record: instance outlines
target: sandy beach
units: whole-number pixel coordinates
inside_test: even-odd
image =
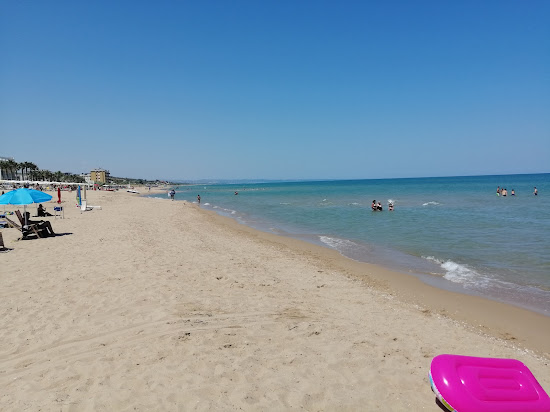
[[[75,207],[74,193],[63,193],[65,219],[48,217],[58,237],[19,241],[16,229],[0,229],[9,251],[0,254],[0,411],[162,411],[213,410],[440,411],[427,379],[431,358],[442,353],[519,359],[528,366],[546,391],[550,393],[550,318],[526,310],[472,296],[460,295],[431,287],[412,277],[345,258],[334,251],[293,239],[256,231],[187,202],[145,198],[126,192],[88,191],[88,203],[102,208],[82,213]],[[50,212],[54,203],[44,204]],[[36,214],[34,204],[27,209]]]

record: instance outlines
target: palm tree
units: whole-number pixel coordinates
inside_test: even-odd
[[[25,163],[27,162],[21,162],[19,163],[18,164],[18,170],[22,171],[21,172],[21,176],[20,174],[21,179],[19,180],[26,180],[25,177]]]
[[[38,169],[37,165],[31,162],[27,162],[27,167],[29,171],[30,169],[30,174],[31,180],[38,180],[35,178],[35,174]]]
[[[31,174],[33,180],[37,180],[38,181],[43,180],[43,178],[42,171],[37,168],[32,171]]]
[[[7,179],[8,161],[4,160],[0,160],[0,180],[3,180],[4,178],[5,176]]]
[[[58,171],[54,173],[53,173],[55,180],[55,181],[60,182],[62,181],[64,177],[64,173],[60,172],[62,171]]]
[[[43,179],[47,181],[53,181],[53,173],[51,171],[47,170],[41,170],[42,176]]]
[[[19,167],[21,171],[21,176],[22,180],[29,180],[28,173],[30,162],[24,161],[26,162],[23,162],[19,163]]]
[[[9,159],[7,162],[7,169],[11,178],[10,180],[15,180],[16,176],[16,170],[20,169],[19,168],[19,164],[12,159]]]
[[[75,174],[70,174],[65,176],[66,181],[72,183],[84,183],[84,179],[80,176]]]

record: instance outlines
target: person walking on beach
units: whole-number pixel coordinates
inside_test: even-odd
[[[538,191],[536,187],[534,187],[534,192],[533,192],[536,197],[538,195]]]
[[[175,194],[176,193],[174,189],[172,189],[169,193],[170,197],[173,202]]]

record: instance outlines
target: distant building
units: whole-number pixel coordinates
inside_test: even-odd
[[[102,169],[95,169],[90,171],[90,180],[96,183],[107,183],[110,173],[109,171]]]
[[[92,184],[94,183],[92,179],[91,178],[91,174],[89,173],[81,173],[79,176],[84,179],[84,181],[88,184]]]

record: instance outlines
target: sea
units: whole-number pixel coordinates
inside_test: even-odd
[[[271,233],[300,239],[331,248],[354,260],[376,264],[410,275],[439,288],[488,298],[522,307],[550,316],[550,174],[524,174],[483,176],[280,182],[232,182],[185,185],[177,186],[175,200],[184,200],[197,203],[197,194],[201,197],[201,207],[232,218],[245,225]],[[375,200],[383,205],[383,211],[371,211],[371,203]],[[507,188],[508,196],[497,195],[497,187]],[[387,210],[389,202],[394,203],[394,211]],[[539,195],[533,195],[535,186]]]

